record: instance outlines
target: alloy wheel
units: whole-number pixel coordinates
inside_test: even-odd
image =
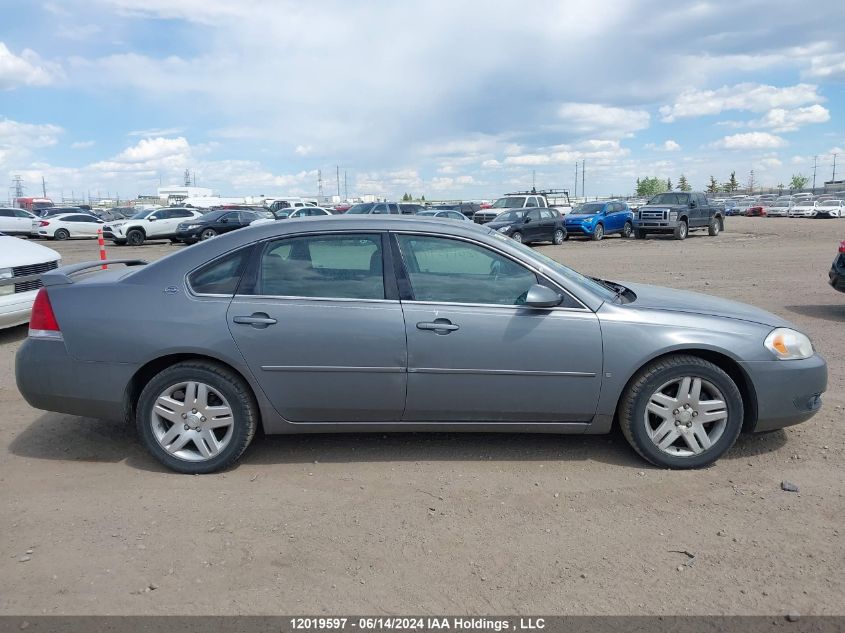
[[[232,409],[222,394],[211,386],[202,382],[190,381],[175,384],[162,391],[156,400],[150,416],[150,424],[154,437],[161,447],[176,458],[194,462],[205,461],[215,457],[230,443],[233,435],[235,422]]]
[[[726,428],[728,419],[728,411],[725,398],[716,386],[704,379],[694,376],[686,376],[664,383],[649,398],[644,415],[644,420],[648,436],[657,448],[663,452],[676,457],[688,457],[701,454],[706,451],[720,439]]]

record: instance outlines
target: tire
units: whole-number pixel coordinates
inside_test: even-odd
[[[641,229],[635,229],[634,232],[634,238],[640,240],[646,239],[646,231],[645,231]]]
[[[183,241],[177,238],[173,237],[170,239],[171,244],[178,244],[182,242]]]
[[[602,223],[597,224],[591,237],[592,241],[599,241],[603,239],[604,235],[604,228]]]
[[[61,228],[56,230],[53,236],[55,240],[63,241],[70,238],[70,232],[66,229]]]
[[[721,227],[721,223],[719,218],[714,218],[711,222],[708,228],[708,234],[711,236],[716,236],[720,233]]]
[[[744,414],[742,397],[735,383],[724,371],[712,363],[695,356],[679,354],[657,359],[639,371],[629,384],[619,403],[618,417],[622,431],[630,445],[646,460],[659,467],[675,469],[694,469],[712,464],[734,444],[742,428]],[[692,404],[691,408],[669,409],[686,400]],[[696,418],[710,416],[711,421],[699,422]],[[696,380],[698,380],[699,397],[694,396]],[[688,388],[688,399],[680,395]],[[671,392],[677,386],[673,400]],[[722,405],[712,404],[717,399]]]
[[[519,243],[523,243],[523,236],[521,232],[517,231],[512,234],[511,238],[515,241]]]
[[[223,470],[232,466],[244,452],[255,435],[259,419],[258,406],[248,385],[234,372],[213,362],[199,361],[185,361],[163,370],[150,380],[139,397],[135,418],[136,428],[141,441],[154,458],[170,469],[184,474],[204,474]],[[190,413],[184,403],[194,391],[197,405]],[[210,428],[209,418],[214,422],[208,407],[215,407],[218,416],[216,428]],[[205,407],[200,404],[203,400],[201,388],[190,388],[190,384],[206,386]],[[165,406],[157,406],[157,402],[165,397]],[[229,416],[224,418],[224,408],[228,408]],[[185,429],[189,424],[196,427]]]
[[[682,240],[686,239],[688,232],[688,226],[686,220],[681,220],[675,228],[673,233],[674,239],[678,240]]]
[[[200,234],[200,240],[203,241],[217,236],[217,231],[211,228],[208,228],[203,230]]]
[[[630,238],[633,231],[633,227],[632,223],[628,221],[624,225],[621,234],[622,238]]]
[[[560,245],[566,240],[567,236],[565,229],[556,229],[553,235],[552,242],[555,245]]]
[[[127,234],[126,239],[126,243],[131,246],[139,246],[143,244],[146,238],[144,232],[138,229],[131,229]]]

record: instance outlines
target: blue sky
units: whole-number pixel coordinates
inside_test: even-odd
[[[322,170],[327,193],[334,189],[335,166],[348,173],[350,195],[424,193],[427,198],[488,198],[529,185],[574,188],[575,163],[586,159],[586,194],[630,194],[639,175],[678,178],[683,172],[695,188],[704,188],[711,174],[723,183],[734,169],[743,184],[753,168],[757,184],[777,186],[796,173],[812,176],[813,156],[818,156],[818,183],[831,177],[832,154],[839,151],[845,177],[845,2],[820,0],[799,11],[794,2],[540,1],[457,2],[210,0],[3,0],[5,23],[0,28],[0,172],[8,181],[21,173],[32,193],[39,193],[42,174],[53,197],[79,190],[134,196],[180,180],[185,168],[195,171],[198,183],[226,194],[315,195],[318,170]]]

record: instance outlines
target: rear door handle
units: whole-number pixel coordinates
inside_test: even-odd
[[[257,328],[265,328],[272,324],[276,324],[277,320],[262,312],[256,312],[249,316],[236,316],[232,319],[234,323],[239,324],[250,325]]]
[[[458,330],[460,326],[452,323],[447,319],[437,319],[433,322],[420,322],[416,324],[417,329],[422,330],[432,330],[439,334],[448,334],[449,332]]]

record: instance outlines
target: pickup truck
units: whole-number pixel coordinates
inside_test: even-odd
[[[634,237],[638,239],[644,239],[648,233],[672,233],[675,239],[684,240],[691,230],[707,230],[710,236],[716,236],[724,227],[724,212],[710,203],[703,192],[667,192],[656,195],[645,205],[639,208],[633,219]]]
[[[572,211],[567,190],[553,190],[541,191],[533,190],[528,192],[521,192],[509,193],[495,201],[490,208],[477,210],[471,218],[475,223],[484,224],[493,220],[503,212],[521,209],[536,208],[548,208],[557,210],[561,216],[565,216]],[[550,204],[550,200],[555,204]]]

